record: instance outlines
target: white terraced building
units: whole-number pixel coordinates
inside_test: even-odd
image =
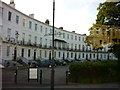
[[[39,58],[42,59],[50,59],[52,50],[51,48],[52,46],[52,36],[48,34],[52,34],[52,27],[53,26],[49,25],[49,20],[46,20],[45,23],[42,22],[38,20],[34,19],[34,15],[33,14],[27,15],[15,9],[15,7],[14,0],[11,0],[9,5],[1,1],[0,2],[0,63],[7,61],[13,60],[17,58],[18,57],[24,57],[28,59],[29,60],[35,60]],[[98,60],[96,59],[104,60],[110,59],[114,59],[114,55],[109,53],[109,55],[108,57],[107,48],[98,51],[97,53],[94,49],[93,51],[92,44],[91,46],[87,46],[85,42],[86,40],[86,35],[84,34],[85,35],[75,33],[75,31],[72,32],[64,30],[63,29],[62,27],[59,28],[55,27],[55,37],[54,41],[55,45],[55,59],[71,59],[76,60],[74,59],[85,60],[87,59],[92,60]]]

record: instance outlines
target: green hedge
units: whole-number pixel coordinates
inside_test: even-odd
[[[119,72],[118,67],[118,62],[113,60],[108,60],[110,61],[106,60],[108,61],[96,62],[90,62],[78,63],[74,63],[70,64],[69,68],[71,75],[70,74],[70,79],[72,82],[85,83],[98,83],[113,82],[118,82],[118,70]]]

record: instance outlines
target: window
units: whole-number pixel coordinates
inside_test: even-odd
[[[77,40],[77,36],[75,36],[75,40]]]
[[[73,49],[73,42],[71,45],[71,49]]]
[[[28,49],[28,57],[30,57],[30,49]]]
[[[26,20],[26,19],[23,19],[23,25],[25,28]]]
[[[29,21],[29,29],[32,29],[32,23],[33,22]]]
[[[0,16],[2,16],[2,8],[0,6]]]
[[[65,33],[63,33],[63,38],[65,38]]]
[[[42,45],[42,38],[40,36],[40,45]]]
[[[47,46],[47,39],[45,39],[45,46]]]
[[[75,49],[77,49],[77,44],[75,44]]]
[[[24,57],[24,49],[22,47],[22,52],[21,56]]]
[[[21,34],[23,35],[22,40],[24,44],[25,41],[25,33]]]
[[[54,57],[56,58],[56,50],[54,53]]]
[[[53,32],[51,28],[50,30],[50,34],[54,33]],[[56,34],[56,33],[55,32],[55,34]]]
[[[85,55],[84,56],[84,52],[82,55],[83,59]]]
[[[9,27],[7,30],[7,36],[8,40],[10,40],[11,34],[11,29]]]
[[[45,34],[47,34],[47,27],[45,30]]]
[[[79,51],[81,49],[81,45],[79,43]]]
[[[40,26],[40,30],[42,33],[43,26]]]
[[[69,34],[67,34],[67,39],[69,39]]]
[[[7,46],[7,56],[11,55],[10,54],[10,46]]]
[[[29,35],[29,43],[31,43],[31,35]]]
[[[37,24],[35,24],[35,29],[37,32]]]
[[[69,58],[69,51],[67,54],[67,58]]]
[[[0,46],[0,57],[2,53],[1,46],[0,44]]]
[[[35,36],[35,44],[37,44],[37,36]]]
[[[16,22],[18,25],[19,21],[19,17],[20,16],[16,15]]]
[[[79,41],[81,41],[81,37],[79,37]]]
[[[45,59],[47,56],[47,51],[45,51]]]
[[[71,35],[71,39],[73,39],[73,35]]]
[[[83,36],[83,43],[85,41]]]
[[[59,51],[59,59],[61,57],[61,53]]]
[[[81,56],[79,52],[79,54],[79,59]]]
[[[11,21],[12,14],[9,10],[8,15],[8,20]]]
[[[73,58],[73,53],[71,53],[71,58]]]
[[[40,58],[42,58],[42,50],[40,50]]]

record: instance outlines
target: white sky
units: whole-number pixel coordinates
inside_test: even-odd
[[[98,5],[99,7],[99,3],[102,3],[106,1],[107,0],[55,0],[55,27],[62,27],[65,29],[63,30],[71,31],[75,31],[76,33],[83,34],[89,34],[88,29],[93,25],[91,24],[95,23],[96,17],[98,11],[97,10]],[[53,0],[14,0],[14,1],[16,5],[16,9],[28,15],[33,13],[35,14],[34,18],[43,22],[45,22],[46,19],[49,19],[50,21],[50,25],[52,25],[52,21],[53,15],[52,16],[53,6]],[[8,4],[9,4],[10,0],[1,0],[4,2]]]

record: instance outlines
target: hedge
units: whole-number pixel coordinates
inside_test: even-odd
[[[119,76],[118,71],[119,71],[118,66],[118,62],[115,60],[108,60],[110,61],[106,60],[108,61],[96,62],[90,62],[78,63],[74,63],[70,64],[69,69],[71,74],[70,75],[70,81],[74,82],[83,83],[98,83],[113,82],[118,82],[119,78],[118,80],[118,74]]]

